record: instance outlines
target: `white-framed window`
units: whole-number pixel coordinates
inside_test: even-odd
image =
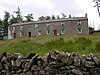
[[[20,30],[22,31],[24,27],[22,26],[20,26]]]
[[[78,34],[82,34],[82,28],[77,28],[77,32]]]
[[[64,22],[61,22],[61,26],[64,26]]]
[[[50,34],[50,30],[47,30],[47,35],[49,35]]]
[[[35,28],[38,28],[38,25],[35,25]]]
[[[12,33],[16,33],[15,32],[16,27],[14,25],[12,28]]]
[[[20,37],[23,37],[23,32],[20,32]]]
[[[61,34],[64,34],[65,32],[65,30],[63,29],[61,29]]]
[[[48,24],[47,24],[46,23],[47,27],[51,26]]]
[[[50,30],[50,24],[46,24],[47,28],[47,30]]]
[[[12,30],[15,31],[15,26],[14,27],[13,25]]]
[[[82,25],[80,24],[83,22],[79,21],[77,23],[78,25]]]
[[[41,30],[38,30],[38,35],[41,35]]]

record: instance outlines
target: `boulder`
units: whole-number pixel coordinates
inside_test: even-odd
[[[83,75],[82,71],[81,70],[73,69],[72,72],[73,74],[78,75]]]
[[[94,68],[92,69],[91,70],[91,75],[100,75],[100,68]]]

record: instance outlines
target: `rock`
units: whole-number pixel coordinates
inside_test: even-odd
[[[16,70],[16,74],[18,74],[22,73],[22,70],[20,68],[17,72]]]
[[[95,66],[99,66],[100,63],[99,58],[95,57],[92,58],[92,59],[95,65]]]
[[[79,70],[73,69],[72,72],[73,74],[78,75],[83,75],[83,73]]]
[[[43,69],[39,71],[39,75],[45,75],[46,73]]]
[[[2,74],[5,74],[3,75],[7,74],[6,70],[2,70]]]
[[[91,70],[91,75],[100,75],[100,68],[94,68],[92,69]]]
[[[85,61],[85,67],[89,68],[93,68],[94,66],[94,62],[90,61]]]
[[[33,57],[32,58],[29,63],[28,65],[28,69],[26,70],[30,70],[31,69],[33,65],[37,65],[37,60],[38,54],[37,54]]]
[[[31,59],[32,57],[36,55],[36,53],[31,53],[27,55],[27,59]]]
[[[25,62],[25,65],[23,65],[24,67],[23,71],[24,73],[28,71],[28,68],[29,62]]]
[[[3,70],[3,66],[0,62],[0,71]]]
[[[81,66],[81,60],[79,56],[80,55],[76,55],[74,58],[74,65],[77,66]]]
[[[44,62],[42,57],[38,57],[37,60],[37,65],[39,66],[43,66]]]
[[[22,75],[33,75],[32,72],[27,72]]]
[[[23,58],[23,55],[19,53],[14,53],[12,56],[16,58]]]
[[[100,75],[100,59],[94,56],[91,52],[87,58],[85,55],[83,56],[80,55],[73,52],[74,53],[67,53],[55,50],[52,50],[47,53],[42,57],[35,53],[30,53],[28,56],[24,58],[20,53],[16,53],[12,54],[12,55],[7,52],[2,53],[0,57],[0,75]]]

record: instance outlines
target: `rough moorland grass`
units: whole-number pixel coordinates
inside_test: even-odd
[[[35,52],[39,54],[40,55],[45,55],[43,54],[50,50],[60,50],[66,52],[74,52],[82,54],[86,54],[86,55],[90,53],[93,53],[98,56],[100,55],[100,33],[95,34],[97,33],[88,35],[70,36],[43,36],[39,37],[27,38],[22,38],[11,40],[4,41],[0,41],[0,52],[9,51],[7,52],[13,53],[18,52],[16,53],[21,53],[26,56],[28,54],[31,52]]]

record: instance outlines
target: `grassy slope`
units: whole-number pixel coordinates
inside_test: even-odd
[[[90,53],[90,52],[93,53],[98,56],[100,55],[100,33],[95,33],[93,34],[86,35],[72,36],[43,36],[39,37],[27,38],[22,38],[11,40],[4,41],[0,41],[0,52],[9,51],[7,52],[13,53],[18,52],[19,54],[19,52],[23,54],[23,55],[27,55],[30,52],[35,52],[40,54],[41,55],[42,55],[48,51],[51,50],[61,50],[67,52],[74,52],[82,54],[86,54],[86,55]]]

